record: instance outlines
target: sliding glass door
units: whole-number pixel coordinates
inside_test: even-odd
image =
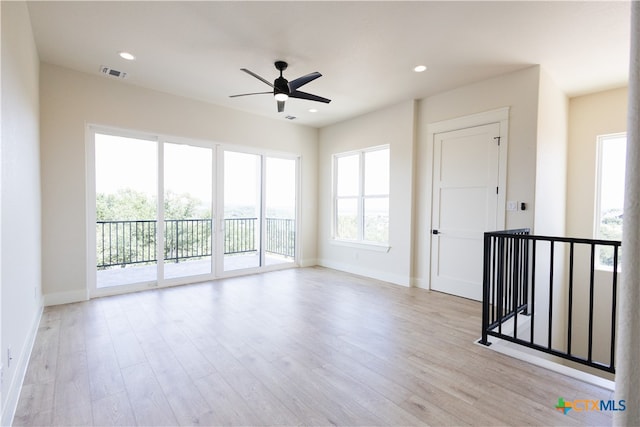
[[[98,291],[95,295],[108,294],[107,288],[127,286],[137,289],[160,284],[177,284],[210,279],[240,270],[256,270],[294,263],[296,258],[297,222],[298,161],[296,157],[272,156],[257,152],[244,152],[227,149],[219,145],[167,139],[92,128],[91,139],[88,145],[88,188],[96,190],[88,194],[89,241],[95,252],[88,255],[89,262],[95,272],[95,287],[90,279],[90,289]]]
[[[224,165],[224,271],[261,267],[261,237],[261,156],[253,154],[230,151],[223,151]]]
[[[164,279],[170,279],[192,276],[207,275],[212,273],[212,246],[213,170],[213,149],[185,144],[163,143],[164,166],[163,170],[164,182],[163,214],[164,218]]]
[[[95,133],[95,184],[96,286],[100,288],[157,281],[157,204],[158,148],[157,141],[144,139]]]
[[[224,248],[223,266],[225,272],[237,270],[291,263],[295,262],[296,250],[296,226],[297,160],[293,158],[275,157],[251,153],[224,150],[223,156],[224,180],[223,210]]]
[[[296,251],[296,220],[297,164],[296,159],[285,158],[265,157],[265,184],[264,188],[265,204],[265,217],[264,221],[265,235],[264,240],[265,244],[264,259],[266,265],[273,265],[291,263],[295,261]]]

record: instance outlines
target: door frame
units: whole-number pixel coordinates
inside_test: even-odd
[[[85,127],[85,166],[86,250],[86,287],[78,297],[85,300],[98,297],[127,293],[156,288],[161,288],[227,277],[298,267],[302,256],[301,240],[302,221],[301,216],[302,196],[301,167],[302,157],[299,153],[286,152],[236,144],[223,143],[199,139],[167,135],[159,133],[135,130],[93,123],[87,123]],[[163,173],[164,143],[186,144],[211,149],[213,170],[212,177],[212,248],[215,252],[211,258],[211,273],[202,275],[167,279],[158,277],[156,281],[101,288],[97,288],[95,267],[96,263],[96,242],[95,227],[96,218],[95,133],[102,133],[125,137],[155,141],[158,145],[158,174]],[[225,272],[222,267],[223,257],[223,239],[219,237],[224,234],[223,181],[223,154],[224,150],[260,155],[264,164],[266,157],[281,158],[295,160],[296,199],[295,212],[296,216],[295,231],[295,256],[293,262]],[[158,203],[164,203],[164,188],[163,179],[158,179]],[[163,247],[163,242],[157,242],[158,260]],[[264,193],[264,166],[262,170],[262,193]],[[261,194],[261,204],[266,203]],[[164,265],[159,265],[158,269],[164,269]]]
[[[427,175],[426,187],[431,194],[429,205],[425,213],[428,229],[423,236],[423,244],[426,249],[426,258],[425,262],[428,267],[424,277],[428,282],[428,289],[432,289],[431,283],[432,265],[432,255],[431,251],[433,236],[431,232],[433,228],[433,220],[432,211],[434,196],[433,191],[435,152],[435,139],[437,134],[495,123],[499,124],[500,147],[498,165],[498,184],[499,188],[496,212],[496,230],[504,229],[506,218],[507,165],[508,153],[509,118],[510,106],[497,109],[427,124],[427,151],[432,161],[428,163],[430,170]]]

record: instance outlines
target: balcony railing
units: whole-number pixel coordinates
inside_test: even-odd
[[[484,263],[482,333],[481,344],[490,345],[489,336],[495,337],[584,365],[615,374],[615,334],[619,256],[621,243],[617,241],[582,239],[530,235],[528,229],[484,233]],[[598,254],[602,249],[613,252],[613,267],[602,267],[597,264]]]
[[[225,254],[238,254],[258,251],[257,250],[256,245],[256,224],[257,218],[233,218],[229,219],[225,219],[225,228],[224,251]]]
[[[266,218],[266,234],[267,238],[265,244],[265,252],[275,254],[293,258],[295,255],[295,219]]]
[[[122,221],[96,221],[97,269],[104,269],[115,266],[125,266],[131,264],[147,264],[157,262],[156,246],[157,220],[124,220]],[[189,219],[175,220],[164,220],[164,260],[178,262],[190,259],[204,258],[212,255],[211,239],[212,231],[212,219]],[[258,252],[259,228],[257,218],[225,218],[224,254],[229,255]],[[295,219],[265,218],[265,252],[291,258],[295,257]]]

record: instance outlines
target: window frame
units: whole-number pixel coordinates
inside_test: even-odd
[[[602,192],[603,170],[603,149],[607,141],[623,138],[625,139],[625,148],[628,141],[627,132],[617,132],[598,135],[596,142],[596,184],[595,189],[594,212],[593,234],[594,239],[607,240],[612,240],[601,235]],[[595,267],[598,270],[612,271],[612,266],[600,262],[600,252],[603,248],[599,246],[597,253]],[[620,271],[620,263],[618,268]]]
[[[386,194],[373,194],[369,195],[365,194],[365,178],[366,166],[365,157],[367,153],[378,151],[387,150],[389,159],[389,186],[390,184],[390,171],[391,149],[390,144],[385,144],[372,147],[332,154],[332,225],[331,242],[338,245],[350,247],[355,247],[386,252],[390,249],[389,242],[389,230],[387,230],[387,240],[384,242],[365,240],[365,201],[375,199],[385,199],[390,200],[390,189],[389,187]],[[358,155],[358,194],[342,196],[338,195],[338,162],[340,158],[348,157]],[[339,237],[338,232],[338,204],[339,200],[355,200],[357,205],[356,218],[357,234],[356,239],[350,239]],[[387,212],[387,216],[389,216],[390,208]]]

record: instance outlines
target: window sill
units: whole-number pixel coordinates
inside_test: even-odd
[[[613,273],[613,266],[597,265],[594,267],[594,271],[598,272],[607,273]],[[621,266],[619,265],[617,269],[617,272],[620,273],[621,271]]]
[[[349,247],[354,248],[373,251],[378,252],[383,252],[388,253],[391,248],[388,244],[380,244],[365,242],[352,241],[331,239],[330,243],[337,246]]]

